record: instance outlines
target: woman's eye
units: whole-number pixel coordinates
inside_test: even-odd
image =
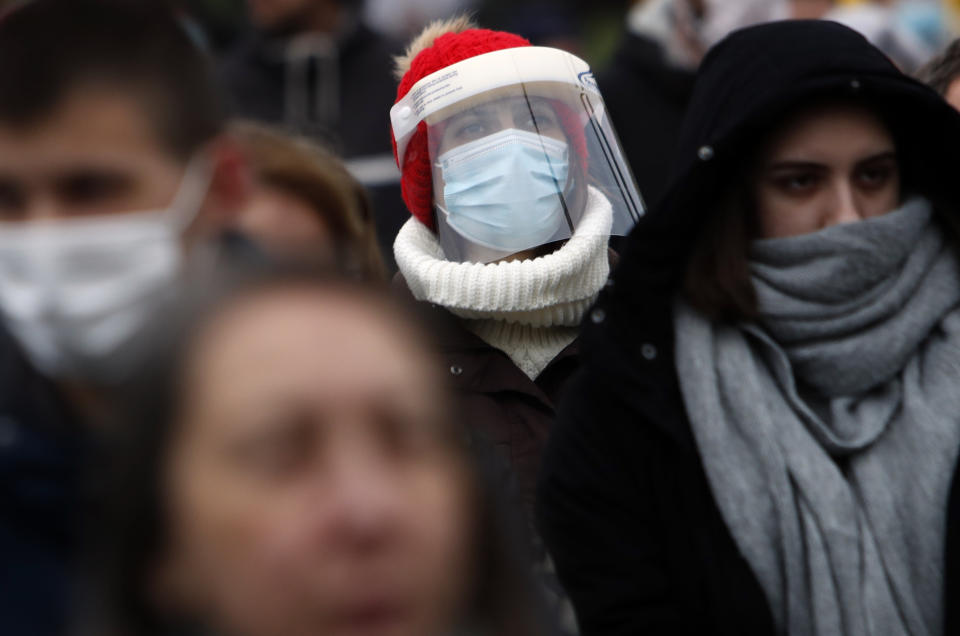
[[[861,169],[858,175],[858,179],[863,186],[870,188],[876,188],[885,185],[890,179],[894,170],[886,166],[881,167],[874,167]]]
[[[281,443],[281,444],[264,445],[250,453],[247,457],[250,466],[261,473],[277,476],[290,472],[298,466],[303,455],[302,448],[294,445]]]
[[[298,418],[291,418],[290,421],[281,421],[270,427],[267,433],[236,441],[230,448],[232,456],[242,468],[262,476],[279,478],[285,475],[293,474],[306,463],[317,442],[316,432],[307,420],[302,421]]]
[[[818,175],[811,173],[796,173],[798,174],[785,175],[777,179],[776,183],[781,189],[790,193],[804,193],[814,188],[819,181]]]
[[[6,183],[0,179],[0,216],[4,219],[9,219],[21,217],[25,211],[27,195],[20,187],[12,183]]]
[[[519,113],[515,113],[515,123],[518,128],[530,131],[553,131],[557,126],[557,121],[555,116],[552,111],[544,107],[537,107],[531,110],[525,109]]]
[[[527,116],[520,119],[517,123],[517,127],[523,130],[530,131],[536,131],[538,128],[538,124],[539,122],[532,117]]]
[[[455,138],[459,141],[466,141],[481,138],[487,134],[487,126],[481,122],[469,122],[457,126],[454,133]]]
[[[445,446],[444,432],[446,428],[443,422],[423,413],[416,412],[400,405],[382,404],[372,404],[371,421],[374,425],[375,436],[378,444],[385,457],[389,457],[397,461],[415,461]]]

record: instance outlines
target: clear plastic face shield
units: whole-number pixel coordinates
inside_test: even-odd
[[[643,202],[605,110],[601,96],[587,64],[571,54],[552,48],[523,47],[492,52],[465,60],[422,79],[390,112],[401,165],[408,145],[420,122],[426,122],[429,159],[432,171],[434,212],[441,245],[449,261],[490,262],[517,256],[534,257],[553,251],[572,237],[626,235],[644,212]]]

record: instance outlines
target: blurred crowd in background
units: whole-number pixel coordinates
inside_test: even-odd
[[[0,0],[0,635],[351,636],[718,634],[946,634],[960,631],[960,489],[957,478],[960,278],[955,168],[960,160],[960,0]]]
[[[732,30],[767,20],[820,18],[838,21],[861,32],[909,74],[916,71],[960,33],[960,4],[954,0],[620,0],[573,1],[429,0],[329,0],[325,2],[233,0],[192,0],[179,3],[195,30],[196,37],[221,61],[223,77],[237,115],[282,125],[290,131],[316,139],[345,159],[349,170],[370,192],[377,215],[379,240],[390,270],[395,269],[391,245],[407,213],[396,196],[399,176],[383,133],[382,109],[396,97],[389,59],[429,21],[469,11],[483,27],[520,34],[536,45],[558,47],[584,58],[600,76],[618,131],[645,199],[652,204],[659,196],[667,177],[668,157],[689,95],[695,69],[705,52]]]

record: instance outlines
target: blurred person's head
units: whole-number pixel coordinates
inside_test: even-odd
[[[39,369],[54,377],[85,378],[95,365],[105,361],[143,318],[144,301],[175,275],[185,250],[220,232],[245,194],[245,171],[239,153],[221,138],[222,108],[208,60],[195,46],[182,24],[163,3],[128,0],[34,0],[17,6],[0,20],[0,304],[9,327]]]
[[[137,375],[126,388],[110,476],[114,504],[96,535],[104,550],[91,556],[104,584],[93,611],[95,634],[162,634],[174,624],[225,635],[376,634],[427,636],[474,629],[493,634],[530,634],[534,611],[510,531],[483,476],[465,432],[451,421],[445,381],[418,325],[388,299],[366,289],[299,271],[275,271],[200,285],[158,329]]]
[[[386,34],[397,41],[402,41],[414,36],[418,32],[429,22],[472,9],[482,4],[476,0],[401,0],[362,0],[364,22],[376,31]],[[479,10],[486,10],[488,2],[480,6]]]
[[[699,40],[705,51],[720,41],[728,34],[738,29],[754,24],[793,17],[791,13],[791,0],[678,0],[681,4],[685,3],[693,17],[693,24]]]
[[[790,17],[793,19],[815,19],[823,17],[837,2],[837,0],[790,0]]]
[[[695,68],[709,49],[733,31],[758,23],[784,19],[812,19],[821,17],[834,6],[834,0],[640,0],[635,2],[628,17],[628,26],[635,32],[653,37],[663,45],[669,61],[681,67]]]
[[[899,0],[895,2],[876,0],[851,4],[840,4],[823,17],[841,23],[858,31],[879,48],[906,73],[914,72],[938,52],[949,40],[948,14],[939,0]]]
[[[352,4],[358,4],[347,0],[246,0],[248,12],[251,22],[256,28],[272,35],[293,35],[299,33],[312,31],[328,33],[336,31],[342,23],[344,12]]]
[[[536,46],[545,46],[562,49],[577,55],[583,55],[584,36],[586,23],[600,14],[611,10],[597,2],[588,9],[582,2],[578,3],[573,0],[527,0],[521,3],[499,0],[477,3],[476,20],[479,24],[489,25],[499,30],[521,34]],[[445,15],[456,15],[458,11],[448,11]],[[470,7],[464,6],[459,12],[469,11]]]
[[[247,202],[238,212],[235,221],[237,228],[272,252],[284,256],[336,262],[355,261],[359,274],[368,281],[385,279],[385,268],[377,241],[373,215],[366,192],[336,156],[310,141],[261,124],[237,121],[230,128],[231,135],[243,149],[257,179]]]
[[[924,82],[939,93],[953,107],[960,110],[960,39],[953,41],[944,51],[932,59],[918,71],[917,76],[919,80]]]

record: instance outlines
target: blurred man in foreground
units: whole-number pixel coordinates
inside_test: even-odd
[[[49,634],[63,631],[68,609],[74,542],[78,521],[78,471],[87,437],[83,424],[109,408],[106,388],[124,372],[121,351],[132,339],[167,284],[177,277],[188,252],[197,252],[223,226],[245,192],[245,172],[240,156],[219,140],[221,111],[208,66],[176,19],[152,3],[111,0],[35,0],[9,12],[0,21],[0,309],[4,328],[0,333],[0,630],[4,634]]]

